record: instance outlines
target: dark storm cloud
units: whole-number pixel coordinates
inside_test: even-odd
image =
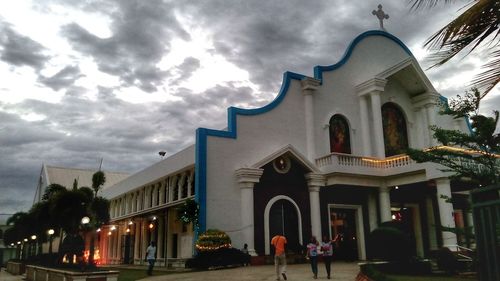
[[[0,59],[5,62],[17,66],[29,66],[39,71],[50,58],[48,55],[44,54],[46,50],[41,44],[24,35],[20,34],[10,27],[11,26],[0,18]]]
[[[169,50],[170,46],[170,41],[174,36],[189,40],[189,34],[184,30],[175,17],[174,8],[171,4],[158,1],[117,1],[114,11],[111,15],[112,21],[111,28],[112,36],[108,38],[101,38],[91,33],[76,23],[69,24],[63,27],[61,31],[62,35],[67,38],[75,50],[93,58],[101,71],[120,77],[124,86],[136,86],[147,92],[155,92],[169,73],[160,69],[156,65]]]
[[[85,76],[80,72],[80,68],[77,66],[67,66],[52,76],[50,77],[46,77],[40,74],[38,81],[56,91],[61,90],[59,89],[67,88],[73,85],[75,81],[81,77]]]

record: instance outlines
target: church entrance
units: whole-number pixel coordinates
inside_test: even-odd
[[[275,202],[271,207],[269,214],[269,230],[270,238],[277,234],[283,235],[288,239],[287,248],[289,252],[294,253],[301,253],[301,247],[299,233],[299,220],[297,211],[295,206],[289,201],[284,199],[280,199]]]
[[[339,236],[337,241],[335,257],[336,259],[353,261],[358,259],[358,239],[357,235],[355,209],[349,209],[331,208],[330,210],[331,232],[332,238]]]

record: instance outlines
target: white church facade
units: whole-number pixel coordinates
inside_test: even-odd
[[[470,188],[466,184],[452,181],[432,163],[417,163],[404,154],[406,148],[438,147],[428,126],[434,125],[469,132],[468,122],[439,114],[437,102],[445,100],[434,88],[409,50],[398,38],[384,31],[367,31],[354,39],[340,61],[334,65],[314,67],[314,77],[288,72],[284,74],[282,86],[275,100],[262,108],[254,109],[228,108],[228,129],[222,130],[199,128],[193,145],[107,188],[102,194],[111,201],[111,220],[109,229],[102,230],[99,245],[102,263],[142,263],[147,245],[152,239],[158,242],[158,265],[167,264],[167,260],[188,258],[193,256],[195,232],[177,220],[177,207],[190,197],[200,204],[200,231],[214,228],[227,232],[234,247],[240,248],[247,242],[252,255],[270,255],[269,242],[274,233],[283,233],[288,237],[290,251],[298,251],[313,235],[317,237],[343,235],[343,241],[338,252],[342,259],[368,259],[367,235],[381,223],[393,220],[404,220],[416,241],[415,253],[423,257],[442,246],[452,247],[461,243],[461,238],[450,232],[442,231],[439,225],[450,227],[472,225],[471,219],[464,210]],[[448,202],[442,195],[455,198],[455,203]]]

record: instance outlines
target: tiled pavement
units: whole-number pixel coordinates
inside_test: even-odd
[[[164,275],[148,277],[140,281],[162,281],[177,280],[192,281],[196,280],[213,281],[239,280],[246,281],[255,281],[259,280],[264,281],[271,281],[276,280],[274,266],[270,265],[265,265],[261,266],[254,266],[215,270]],[[332,265],[332,280],[343,281],[354,281],[359,271],[359,267],[356,262],[351,263],[341,262],[334,262]],[[300,280],[314,280],[312,272],[309,264],[294,264],[287,266],[287,276],[289,281]],[[318,280],[327,280],[326,273],[323,263],[318,263]]]
[[[189,272],[174,274],[153,276],[148,278],[141,279],[141,281],[162,281],[177,280],[192,281],[196,280],[217,281],[236,280],[251,281],[272,281],[277,279],[274,273],[274,266],[270,265],[264,265],[262,266],[253,266],[194,272]],[[343,281],[354,281],[359,271],[357,263],[334,262],[332,265],[332,280]],[[314,280],[311,271],[309,264],[293,264],[287,266],[287,276],[289,281],[300,280]],[[19,281],[23,280],[23,276],[14,276],[8,273],[2,268],[0,275],[0,281]],[[327,280],[324,265],[319,262],[318,267],[319,271],[318,280]]]

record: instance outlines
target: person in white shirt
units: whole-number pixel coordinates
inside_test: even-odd
[[[148,275],[152,275],[152,273],[156,258],[156,245],[154,241],[151,241],[151,242],[147,249],[146,250],[146,260],[148,261],[149,265],[147,273]]]

